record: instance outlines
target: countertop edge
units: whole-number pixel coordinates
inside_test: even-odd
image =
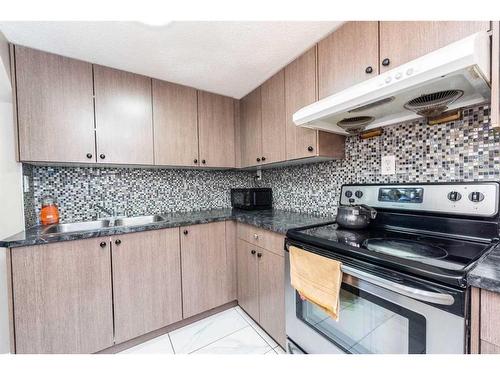
[[[500,293],[500,243],[495,248],[474,267],[467,275],[467,282],[468,286],[479,288]]]
[[[103,229],[60,234],[41,234],[41,227],[33,227],[0,241],[0,247],[14,249],[20,247],[41,245],[53,243],[86,239],[103,237],[155,230],[174,228],[185,226],[232,220],[241,223],[252,225],[267,230],[285,235],[288,230],[292,228],[297,228],[310,225],[316,225],[331,223],[334,218],[317,216],[298,212],[275,210],[265,212],[261,211],[237,211],[229,209],[224,210],[206,211],[199,211],[180,213],[174,213],[173,215],[185,215],[185,218],[169,218],[164,222],[133,226],[110,227]],[[274,215],[283,215],[286,217],[291,217],[293,221],[298,223],[287,223],[285,224],[281,221],[277,223],[273,224]],[[14,237],[23,235],[26,237],[17,239]]]

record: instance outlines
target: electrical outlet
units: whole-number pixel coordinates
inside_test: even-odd
[[[262,171],[261,169],[257,169],[255,174],[254,177],[255,181],[261,181],[262,177]]]
[[[30,191],[29,182],[29,177],[25,175],[23,175],[23,189],[24,193],[28,193]]]
[[[384,175],[388,175],[395,174],[395,155],[385,155],[387,156],[382,156],[381,161],[381,174]]]

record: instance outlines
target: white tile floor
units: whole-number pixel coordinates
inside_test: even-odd
[[[121,352],[120,354],[226,354],[284,354],[283,349],[268,335],[238,306],[227,310],[204,319]]]

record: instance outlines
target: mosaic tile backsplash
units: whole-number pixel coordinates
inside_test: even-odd
[[[56,167],[24,165],[24,174],[29,176],[31,189],[29,193],[25,193],[25,219],[27,227],[37,224],[43,196],[49,195],[55,197],[59,207],[61,222],[69,222],[95,219],[98,214],[102,217],[111,216],[98,207],[103,207],[107,210],[113,210],[115,214],[131,216],[166,213],[176,211],[187,211],[230,207],[230,187],[248,187],[252,185],[252,179],[249,172],[237,171],[211,171],[168,169],[146,169],[87,167]]]
[[[46,195],[54,196],[59,204],[62,222],[91,220],[98,214],[106,216],[96,205],[115,210],[119,214],[136,215],[230,207],[230,188],[258,186],[273,188],[274,208],[325,215],[335,214],[341,185],[347,183],[467,181],[500,179],[500,135],[491,130],[488,105],[464,109],[462,120],[429,127],[424,121],[417,121],[385,127],[382,136],[362,141],[357,135],[346,139],[346,159],[299,166],[275,168],[263,171],[261,181],[255,183],[251,171],[210,171],[167,169],[140,169],[84,167],[53,167],[24,165],[24,174],[29,177],[30,192],[24,194],[26,225],[31,226],[37,223],[42,198]],[[382,176],[380,170],[380,158],[385,155],[396,155],[396,175]]]
[[[422,120],[385,127],[382,136],[365,140],[353,136],[346,138],[346,158],[343,160],[268,170],[264,170],[262,178],[258,185],[262,187],[273,187],[274,208],[325,215],[336,214],[341,185],[345,183],[370,183],[439,182],[493,180],[500,180],[500,135],[490,128],[489,106],[464,109],[462,120],[440,125],[429,126]],[[380,162],[383,155],[396,155],[396,175],[381,175]]]

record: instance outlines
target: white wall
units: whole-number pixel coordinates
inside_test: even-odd
[[[15,161],[15,139],[12,100],[12,92],[10,84],[10,71],[8,42],[0,32],[0,206],[2,214],[0,214],[0,238],[4,238],[24,229],[23,205],[22,196],[22,171],[21,164]],[[7,285],[5,249],[0,248],[0,353],[6,353],[10,352],[7,301]]]

